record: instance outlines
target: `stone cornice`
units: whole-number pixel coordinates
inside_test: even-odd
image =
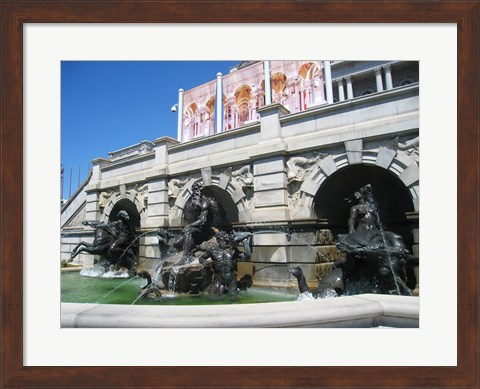
[[[179,144],[180,143],[178,140],[168,136],[164,136],[154,140],[152,143],[156,146],[160,144],[175,145]]]
[[[279,116],[284,116],[290,114],[290,111],[282,105],[278,103],[274,103],[272,104],[266,105],[261,107],[257,109],[257,114],[258,112],[261,116],[268,112],[273,112],[277,111],[279,114]]]
[[[169,152],[183,151],[184,149],[189,148],[196,146],[201,146],[205,144],[213,141],[226,139],[233,138],[240,135],[246,135],[252,132],[260,131],[260,122],[256,121],[242,127],[207,136],[195,139],[168,147]]]
[[[368,101],[373,101],[385,99],[385,97],[406,94],[419,89],[419,83],[409,84],[409,85],[379,92],[376,92],[368,95],[355,97],[354,99],[347,99],[341,102],[330,104],[324,104],[320,106],[308,109],[304,111],[287,115],[280,118],[280,122],[283,123],[295,120],[302,118],[336,110],[348,106],[352,107],[353,106],[362,104]]]
[[[106,162],[106,163],[100,166],[100,167],[102,171],[106,171],[110,170],[124,166],[133,164],[146,160],[155,158],[155,151],[151,151],[149,152],[144,154],[138,155],[131,157],[114,161],[106,160],[102,160]]]

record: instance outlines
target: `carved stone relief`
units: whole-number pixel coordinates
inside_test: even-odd
[[[252,187],[254,183],[254,177],[251,171],[250,165],[246,165],[244,166],[231,172],[232,180],[238,182],[241,186],[245,186]]]
[[[176,198],[185,185],[189,180],[188,178],[183,179],[179,179],[173,178],[168,183],[168,194],[169,198]]]
[[[147,211],[148,203],[148,183],[145,183],[145,184],[139,187],[137,183],[136,186],[135,184],[134,191],[136,191],[136,199],[137,197],[139,204],[140,202],[140,208],[146,212]]]
[[[298,156],[291,157],[286,163],[287,167],[287,178],[289,183],[296,181],[300,182],[313,171],[316,165],[324,158],[329,155],[324,153],[314,152],[312,156],[308,157]]]
[[[419,166],[419,136],[406,140],[403,142],[399,142],[398,147],[398,153],[399,157],[403,156],[404,159],[408,159],[414,162]]]
[[[106,190],[108,191],[104,191],[99,194],[99,198],[98,202],[100,211],[102,214],[104,210],[110,200],[111,197],[114,192],[111,190]]]

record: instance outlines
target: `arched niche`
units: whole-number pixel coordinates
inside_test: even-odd
[[[218,201],[221,207],[223,217],[225,221],[224,225],[231,229],[231,223],[240,222],[244,222],[248,220],[249,210],[248,202],[241,185],[232,181],[231,177],[223,174],[219,176],[215,175],[211,175],[211,185],[205,186],[203,188],[206,195],[213,197]],[[188,221],[184,213],[188,203],[191,201],[191,186],[196,182],[202,183],[202,179],[192,179],[186,186],[186,188],[180,192],[170,212],[170,226],[177,226],[183,225]]]
[[[121,199],[115,203],[108,216],[109,222],[118,220],[118,214],[122,209],[128,213],[130,221],[133,227],[138,228],[140,227],[140,215],[134,202],[128,199]]]
[[[228,227],[231,228],[232,223],[238,222],[238,210],[236,206],[228,192],[224,190],[217,186],[212,185],[210,186],[204,187],[204,192],[206,196],[214,197],[218,201],[220,208],[221,216],[225,222]]]
[[[213,219],[213,225],[217,228],[229,231],[232,227],[232,223],[238,222],[238,210],[231,197],[228,192],[215,185],[212,185],[203,187],[203,192],[207,197],[214,198],[218,205],[218,209],[214,215],[212,215]],[[198,218],[200,212],[198,209],[195,215],[191,212],[190,204],[192,199],[191,195],[186,202],[185,206],[182,213],[182,224],[187,224],[192,222]]]
[[[346,233],[350,208],[355,204],[353,195],[359,188],[367,184],[372,185],[373,191],[377,204],[381,221],[385,229],[396,232],[403,236],[406,243],[410,243],[412,239],[410,227],[405,213],[414,211],[414,205],[409,190],[398,176],[386,169],[372,165],[359,164],[344,167],[325,179],[314,198],[314,210],[315,216],[326,220],[334,233]]]

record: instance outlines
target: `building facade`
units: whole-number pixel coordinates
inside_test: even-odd
[[[159,227],[179,230],[183,224],[183,211],[190,197],[192,184],[201,181],[207,194],[216,198],[229,225],[235,229],[248,228],[254,232],[252,261],[242,265],[239,271],[252,274],[257,285],[295,284],[289,274],[290,266],[300,265],[311,282],[322,275],[332,261],[340,257],[334,246],[336,233],[346,233],[351,197],[358,188],[368,183],[373,186],[385,227],[402,235],[410,250],[418,256],[419,174],[419,75],[417,62],[393,61],[309,61],[253,61],[241,64],[230,73],[191,90],[179,92],[177,139],[165,137],[133,145],[93,161],[93,168],[87,180],[62,207],[62,237],[61,260],[68,259],[73,246],[81,240],[93,241],[93,230],[81,223],[85,220],[111,221],[120,209],[127,210],[140,235],[140,268],[152,269],[161,260],[155,230]],[[93,256],[81,254],[78,260],[87,266],[93,263]]]

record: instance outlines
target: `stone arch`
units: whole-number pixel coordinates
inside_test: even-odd
[[[123,208],[128,213],[131,220],[134,221],[134,227],[138,228],[146,223],[146,208],[145,199],[140,196],[136,190],[132,189],[126,191],[125,196],[123,199],[119,193],[114,193],[105,207],[100,221],[104,223],[114,220],[116,214]]]
[[[350,209],[355,203],[353,194],[364,185],[371,184],[374,196],[377,201],[380,219],[386,229],[397,232],[406,237],[410,232],[410,227],[405,214],[414,211],[414,205],[408,189],[397,175],[388,170],[373,164],[357,164],[348,166],[334,173],[325,180],[314,197],[313,211],[317,217],[326,220],[334,233],[345,233]]]
[[[298,204],[300,208],[301,215],[305,217],[316,217],[314,210],[314,203],[315,197],[328,177],[350,166],[360,165],[369,166],[374,166],[387,171],[397,177],[404,185],[410,196],[413,207],[412,211],[418,211],[419,197],[419,187],[418,183],[419,177],[419,169],[417,164],[413,160],[408,166],[395,157],[389,158],[389,164],[382,158],[382,148],[378,151],[363,151],[361,159],[358,163],[351,163],[347,153],[340,154],[334,158],[329,156],[321,161],[318,168],[313,170],[305,179],[299,190],[299,196]]]
[[[105,208],[104,217],[105,218],[104,222],[112,222],[118,220],[118,213],[123,210],[126,211],[129,216],[129,220],[132,227],[137,231],[141,226],[141,217],[137,205],[133,201],[128,198],[121,198],[112,203],[112,208],[106,209]],[[139,246],[133,246],[137,248],[133,250],[138,257],[139,251]]]
[[[226,174],[212,175],[209,177],[210,181],[210,185],[205,185],[202,178],[192,179],[187,183],[182,191],[178,195],[170,214],[170,226],[181,226],[183,211],[192,193],[191,188],[194,183],[199,182],[203,184],[207,194],[213,194],[216,198],[226,210],[228,219],[233,222],[244,222],[248,220],[249,211],[250,213],[247,197],[243,190],[241,185],[232,181],[231,177]]]
[[[105,212],[105,216],[109,222],[113,221],[118,220],[117,216],[119,211],[123,210],[127,212],[129,216],[132,227],[139,228],[141,224],[141,218],[136,206],[131,200],[125,198],[117,201],[113,206],[108,215]]]

